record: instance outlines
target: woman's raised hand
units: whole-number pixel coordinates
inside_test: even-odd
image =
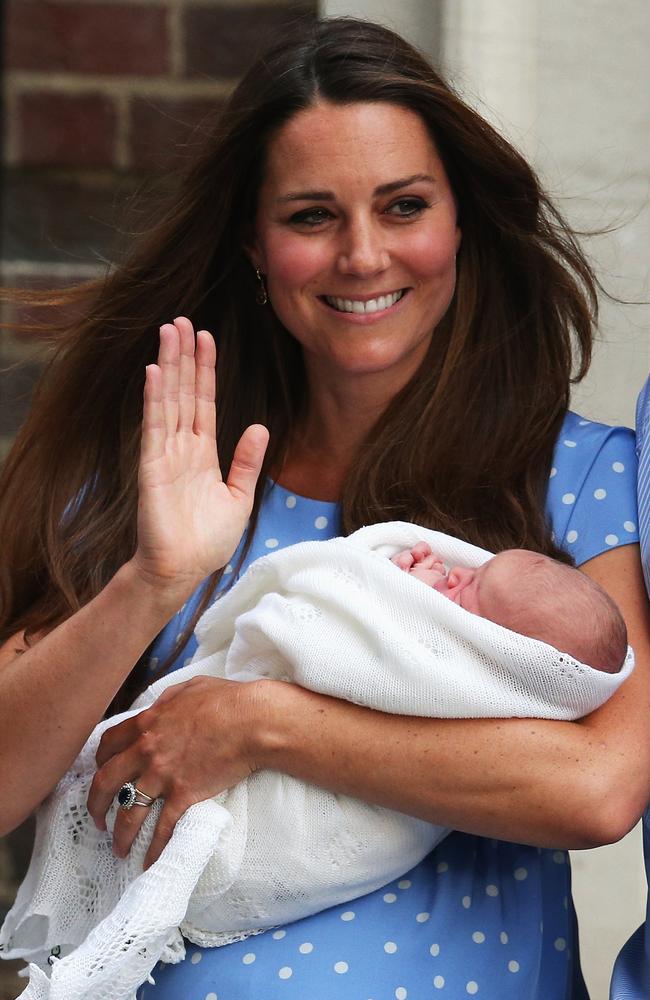
[[[161,327],[158,363],[146,368],[141,456],[139,473],[138,546],[132,562],[148,583],[188,595],[208,575],[225,565],[238,545],[252,507],[254,492],[268,441],[268,430],[259,424],[246,428],[235,451],[227,481],[223,480],[217,455],[215,389],[216,348],[211,334],[202,330],[195,337],[191,321],[182,317]]]

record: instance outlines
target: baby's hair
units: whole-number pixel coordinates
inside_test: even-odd
[[[623,665],[627,651],[627,629],[623,618],[616,604],[601,586],[584,573],[544,556],[528,553],[529,559],[522,563],[522,571],[517,587],[517,604],[524,607],[512,614],[507,627],[549,643],[574,658],[604,672],[617,673]]]

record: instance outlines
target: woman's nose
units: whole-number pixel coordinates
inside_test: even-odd
[[[390,262],[390,257],[381,228],[370,220],[352,220],[346,230],[338,261],[339,268],[342,273],[365,277],[377,274],[387,269]]]

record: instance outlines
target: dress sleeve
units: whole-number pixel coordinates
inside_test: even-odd
[[[609,427],[580,419],[575,414],[570,414],[556,447],[554,464],[549,485],[547,508],[556,540],[574,559],[578,566],[609,549],[639,541],[636,495],[636,476],[637,464],[634,433],[625,427]]]

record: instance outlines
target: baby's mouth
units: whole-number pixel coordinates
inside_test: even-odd
[[[383,311],[390,308],[403,298],[406,293],[407,289],[402,289],[397,291],[366,300],[342,298],[328,295],[322,296],[322,300],[329,306],[339,312],[347,313],[368,314]]]

